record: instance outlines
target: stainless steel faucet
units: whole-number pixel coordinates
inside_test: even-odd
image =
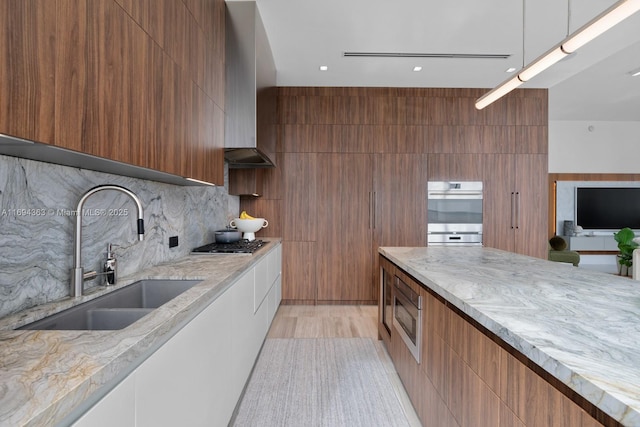
[[[76,210],[76,219],[74,249],[74,265],[71,270],[70,297],[78,297],[83,295],[83,285],[85,278],[84,270],[82,266],[81,257],[82,221],[82,208],[87,199],[92,195],[98,192],[106,190],[115,190],[126,194],[131,197],[136,204],[138,217],[137,224],[138,237],[141,242],[144,238],[144,231],[143,208],[140,200],[133,192],[123,187],[116,185],[100,185],[89,190],[81,197]],[[89,279],[95,277],[95,273],[86,278]]]

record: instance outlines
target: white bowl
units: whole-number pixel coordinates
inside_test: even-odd
[[[248,219],[244,219],[236,218],[229,223],[230,227],[235,228],[244,233],[243,238],[247,240],[251,241],[255,240],[255,233],[259,230],[268,226],[268,221],[263,218]]]

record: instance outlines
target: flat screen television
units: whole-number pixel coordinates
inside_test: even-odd
[[[577,187],[575,195],[575,222],[585,230],[618,230],[625,227],[640,231],[640,187]]]

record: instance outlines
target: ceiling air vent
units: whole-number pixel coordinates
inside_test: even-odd
[[[344,52],[343,57],[368,57],[391,58],[437,58],[460,59],[506,59],[512,56],[509,54],[483,54],[461,53],[422,53],[400,52]]]

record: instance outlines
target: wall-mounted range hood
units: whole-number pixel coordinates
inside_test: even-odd
[[[226,57],[225,134],[225,159],[231,168],[275,167],[276,127],[276,71],[272,53],[262,21],[255,1],[235,1],[226,3]]]

